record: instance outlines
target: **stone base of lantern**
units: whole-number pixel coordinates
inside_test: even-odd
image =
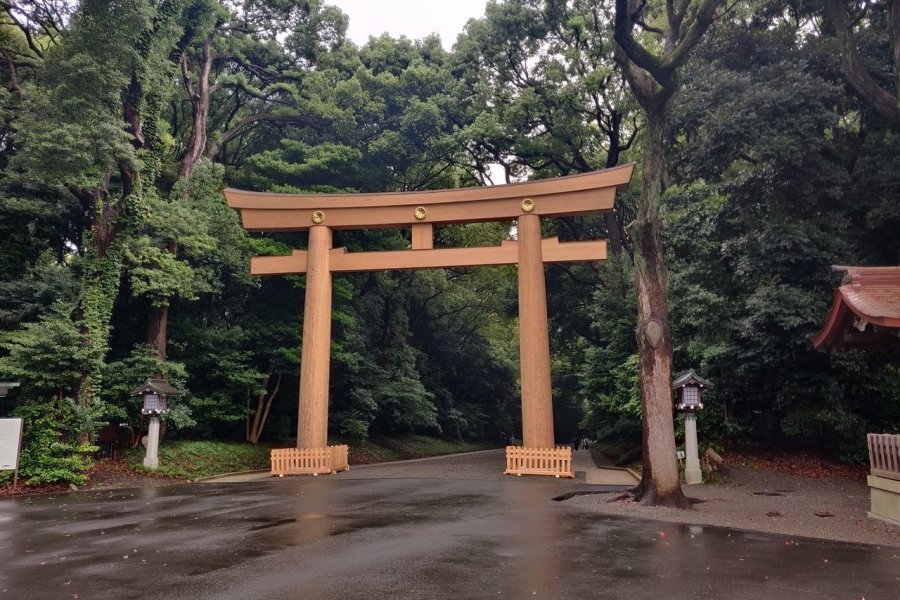
[[[691,465],[691,461],[686,461],[685,468],[685,483],[689,485],[703,483],[702,472],[699,465],[699,461],[697,461],[695,465]]]
[[[158,452],[160,429],[160,422],[158,416],[150,416],[149,430],[147,438],[146,451],[145,457],[143,463],[144,467],[155,471],[159,465]]]

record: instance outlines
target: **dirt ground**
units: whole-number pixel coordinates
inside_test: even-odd
[[[864,468],[850,468],[811,457],[793,455],[788,457],[733,458],[715,482],[683,487],[686,496],[699,500],[691,510],[644,506],[628,501],[610,501],[610,495],[585,495],[573,497],[568,503],[597,512],[696,525],[711,525],[797,536],[900,547],[900,527],[866,516],[870,506],[869,489],[866,483]]]
[[[64,484],[25,485],[20,481],[18,486],[14,490],[11,484],[0,486],[0,497],[50,495],[76,490],[104,489],[109,488],[130,488],[169,485],[180,482],[181,480],[139,472],[134,470],[125,459],[100,459],[95,461],[94,467],[90,473],[88,482],[82,486],[72,486]]]

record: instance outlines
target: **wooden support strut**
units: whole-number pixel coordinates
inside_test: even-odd
[[[519,260],[518,242],[505,240],[499,247],[485,247],[441,249],[415,249],[416,237],[412,250],[365,252],[348,252],[343,248],[330,250],[330,271],[335,272],[356,272],[398,269],[450,268],[517,264]],[[560,243],[557,238],[549,238],[541,241],[541,252],[544,263],[579,261],[597,261],[607,259],[607,248],[605,240]],[[251,275],[298,274],[306,273],[310,261],[307,251],[296,250],[289,256],[264,256],[251,258]]]

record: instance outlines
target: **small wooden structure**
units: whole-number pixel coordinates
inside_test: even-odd
[[[307,474],[311,475],[328,474],[349,470],[348,457],[348,446],[343,445],[320,448],[304,448],[272,449],[271,454],[271,475],[282,476],[286,474]]]
[[[308,250],[295,250],[289,255],[251,258],[251,274],[306,274],[306,281],[297,444],[299,450],[327,449],[328,398],[332,301],[332,273],[341,272],[462,267],[517,264],[518,268],[523,444],[530,451],[541,450],[559,458],[535,468],[528,458],[516,472],[566,476],[572,471],[554,444],[549,348],[544,267],[546,262],[595,261],[607,258],[605,240],[560,243],[557,238],[541,239],[541,218],[591,214],[612,211],[616,192],[629,184],[634,164],[585,174],[509,185],[432,191],[365,194],[290,194],[260,193],[229,189],[224,192],[229,206],[238,210],[245,229],[258,232],[309,231]],[[434,225],[515,220],[518,239],[491,248],[434,248]],[[333,230],[407,227],[411,230],[409,251],[352,252],[333,246]],[[295,473],[320,467],[296,467]]]
[[[900,350],[900,267],[872,267],[834,266],[833,270],[845,273],[844,283],[835,290],[833,304],[825,325],[813,341],[814,347],[857,348],[869,350]],[[869,516],[900,525],[900,435],[884,434],[867,434],[870,463],[870,474],[867,479],[870,488],[871,508]]]
[[[870,461],[870,474],[877,476],[900,481],[900,435],[880,434],[868,434],[867,438]]]
[[[870,458],[870,475],[866,478],[870,489],[871,510],[868,515],[900,526],[900,435],[878,434],[868,434],[867,438]]]
[[[541,475],[570,478],[574,478],[575,474],[572,468],[572,447],[567,445],[553,448],[535,448],[512,446],[506,448],[507,467],[504,474],[513,475]]]

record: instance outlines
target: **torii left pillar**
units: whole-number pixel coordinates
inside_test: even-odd
[[[328,226],[316,225],[309,229],[308,257],[302,347],[297,448],[325,448],[327,444],[328,400],[330,364],[332,296],[332,276],[329,258],[332,245],[332,231]]]

